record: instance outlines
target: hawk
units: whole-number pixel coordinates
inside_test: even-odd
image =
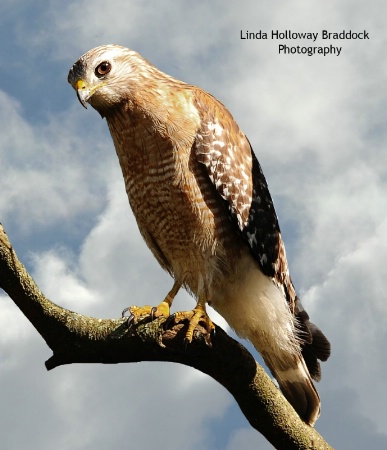
[[[121,167],[129,201],[144,240],[159,263],[175,279],[171,290],[158,307],[130,307],[131,317],[138,321],[147,316],[169,316],[172,301],[181,287],[186,288],[198,301],[193,311],[175,313],[177,317],[189,319],[186,341],[190,342],[199,321],[211,332],[214,327],[206,312],[206,302],[220,313],[240,337],[248,339],[260,353],[285,396],[306,423],[313,425],[320,413],[320,399],[312,380],[318,381],[321,376],[319,360],[325,361],[330,353],[330,344],[318,327],[311,323],[297,296],[289,273],[285,249],[273,204],[263,172],[248,140],[223,104],[207,92],[166,75],[133,50],[116,45],[96,47],[83,55],[70,69],[68,81],[76,91],[79,100],[85,108],[88,102],[107,121]]]

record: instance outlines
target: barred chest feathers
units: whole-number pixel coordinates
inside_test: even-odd
[[[190,106],[183,124],[175,123],[167,129],[165,120],[145,115],[141,111],[141,118],[133,111],[122,110],[107,119],[121,167],[130,204],[137,221],[142,236],[161,266],[177,279],[181,279],[188,289],[197,295],[215,281],[216,275],[224,271],[230,272],[227,261],[225,248],[235,248],[233,242],[224,243],[228,236],[234,236],[232,228],[221,201],[208,177],[205,167],[198,162],[193,146],[199,122],[196,109]]]

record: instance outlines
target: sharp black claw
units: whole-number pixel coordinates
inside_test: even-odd
[[[122,318],[127,317],[126,315],[125,317],[125,315],[129,310],[130,312],[130,307],[125,308],[122,312]],[[128,316],[128,318],[129,317],[131,316]]]
[[[157,308],[156,307],[152,307],[150,314],[151,321],[153,321],[155,318],[155,314],[157,310]]]
[[[163,328],[165,332],[169,327],[172,322],[174,322],[175,316],[175,314],[172,314],[168,316],[163,324]]]
[[[133,324],[135,317],[132,313],[129,317],[128,315],[127,326],[128,328]]]
[[[130,307],[126,307],[122,312],[122,318],[126,318],[127,317],[127,326],[129,328],[133,322],[135,318],[135,317],[130,311]],[[127,316],[126,315],[126,314],[129,310],[130,314]]]

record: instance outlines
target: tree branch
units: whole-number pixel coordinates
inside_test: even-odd
[[[108,364],[147,361],[168,361],[190,366],[207,374],[224,386],[234,397],[250,424],[261,433],[278,449],[297,450],[332,449],[315,430],[304,423],[285,399],[266,373],[243,346],[228,336],[220,327],[216,327],[215,335],[210,337],[204,329],[198,328],[194,334],[193,342],[187,346],[184,342],[186,322],[166,324],[164,318],[158,318],[152,322],[142,323],[127,327],[127,319],[98,319],[81,315],[58,306],[44,296],[19,260],[9,241],[3,228],[0,223],[0,286],[16,304],[41,335],[53,352],[52,357],[46,361],[47,371],[61,365],[76,363],[99,363]]]

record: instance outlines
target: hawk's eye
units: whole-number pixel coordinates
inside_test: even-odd
[[[104,61],[97,66],[95,70],[95,75],[99,78],[103,77],[105,75],[111,71],[111,65],[109,61]]]

